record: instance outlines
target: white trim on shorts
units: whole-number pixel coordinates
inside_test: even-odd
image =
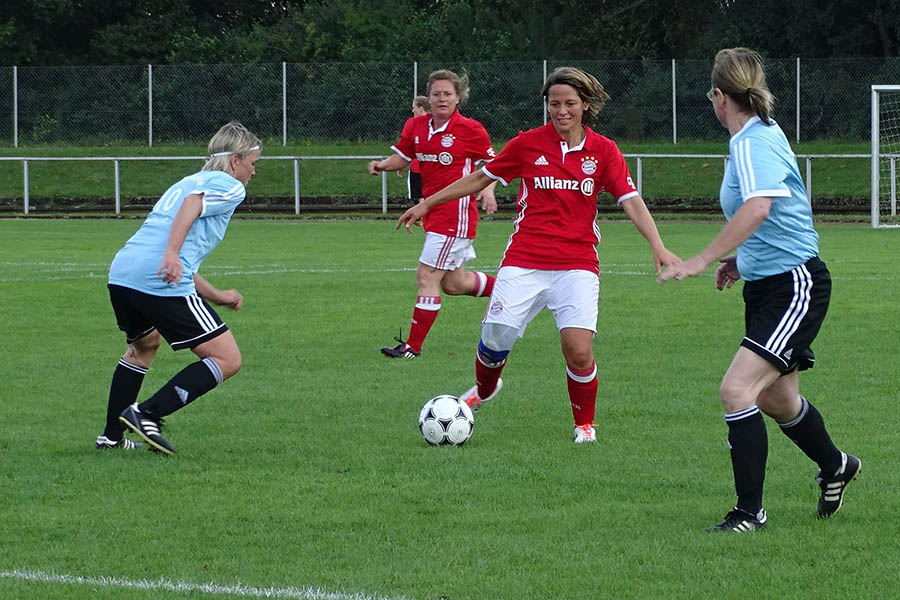
[[[427,231],[419,262],[425,265],[439,270],[452,271],[464,266],[467,262],[476,258],[474,247],[471,239],[449,236]]]
[[[527,326],[536,315],[546,308],[552,312],[558,330],[573,328],[585,329],[597,333],[599,290],[599,277],[591,271],[573,269],[556,271],[504,266],[497,273],[493,292],[483,322],[504,325],[517,329],[521,338]]]

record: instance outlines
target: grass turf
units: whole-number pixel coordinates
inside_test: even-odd
[[[862,458],[863,470],[840,513],[828,521],[815,520],[815,467],[769,422],[770,451],[766,498],[770,531],[742,536],[704,534],[700,529],[721,519],[734,499],[717,385],[741,337],[742,307],[738,288],[717,293],[709,276],[656,286],[646,243],[627,222],[603,222],[601,316],[595,347],[600,376],[598,444],[577,447],[571,443],[571,418],[557,333],[546,311],[536,319],[511,354],[502,395],[476,415],[476,433],[464,448],[428,447],[415,428],[419,408],[432,395],[461,392],[470,385],[484,299],[447,298],[420,360],[389,362],[377,352],[409,319],[415,294],[413,266],[422,241],[380,221],[236,221],[202,270],[215,285],[240,289],[247,302],[240,312],[219,311],[235,333],[245,358],[244,371],[168,420],[166,434],[179,454],[169,459],[146,452],[95,452],[91,443],[102,427],[110,375],[124,347],[104,290],[108,262],[139,223],[132,220],[15,220],[0,220],[0,389],[2,470],[0,474],[0,598],[234,598],[223,589],[170,591],[99,583],[101,577],[324,590],[338,600],[364,594],[393,599],[567,598],[886,597],[895,591],[898,496],[896,434],[897,278],[892,266],[897,232],[842,225],[820,225],[822,255],[835,276],[831,310],[815,346],[818,367],[802,376],[802,390],[821,410],[836,442]],[[659,226],[668,246],[685,257],[701,249],[721,227],[715,222],[663,222]],[[498,220],[481,226],[474,267],[493,271],[512,227]],[[143,399],[193,357],[162,348],[144,384]],[[96,578],[86,583],[30,581],[9,573],[28,570]]]

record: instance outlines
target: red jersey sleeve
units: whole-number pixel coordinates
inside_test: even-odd
[[[474,136],[472,152],[472,157],[477,161],[490,161],[494,159],[496,155],[491,143],[489,136],[485,128],[479,122],[474,131]]]
[[[623,155],[615,143],[610,141],[604,160],[606,167],[603,174],[602,186],[620,203],[630,197],[637,195],[638,193],[628,169],[627,164]]]
[[[412,161],[415,157],[415,135],[413,131],[413,127],[414,118],[411,118],[406,121],[401,133],[400,139],[391,149],[407,161]]]
[[[499,154],[485,166],[482,169],[485,174],[491,178],[498,181],[507,187],[513,179],[521,176],[522,168],[521,150],[522,146],[521,139],[522,131],[520,134],[508,142]]]

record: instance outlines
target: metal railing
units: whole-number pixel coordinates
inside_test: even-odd
[[[114,166],[114,182],[115,214],[121,214],[120,163],[124,161],[159,161],[164,160],[181,161],[190,160],[200,162],[208,159],[204,156],[145,156],[141,157],[0,157],[0,161],[21,161],[23,165],[23,171],[24,191],[23,195],[24,207],[24,214],[28,216],[30,209],[30,186],[29,163],[34,162],[69,161],[91,161],[100,162],[111,161]],[[288,160],[293,161],[293,175],[294,209],[295,214],[300,214],[300,172],[299,165],[301,161],[316,160],[380,160],[385,156],[353,155],[343,155],[339,156],[263,156],[259,160]],[[382,212],[387,213],[387,172],[382,172]]]
[[[143,156],[141,157],[0,157],[0,161],[19,161],[23,163],[24,199],[24,214],[28,216],[30,209],[30,186],[29,163],[48,161],[78,161],[113,162],[114,180],[115,214],[120,214],[122,209],[121,198],[119,164],[124,161],[155,161],[166,160],[181,161],[185,160],[202,161],[207,157],[199,156]],[[334,160],[380,160],[385,156],[371,155],[340,156],[264,156],[260,160],[272,160],[293,161],[294,214],[301,214],[300,194],[300,162],[305,161]],[[643,196],[643,174],[644,162],[649,159],[719,159],[723,161],[723,168],[730,155],[724,154],[678,154],[634,153],[624,155],[626,159],[635,159],[636,165],[635,175],[637,191]],[[805,180],[808,196],[812,198],[813,181],[812,172],[812,160],[817,159],[841,158],[870,159],[872,154],[797,154],[796,157],[805,161]],[[386,215],[388,207],[387,172],[381,172],[381,189],[382,213]],[[891,214],[896,215],[896,185],[892,185],[890,195]],[[890,170],[892,177],[896,172],[895,164],[900,155],[884,155],[890,162]]]

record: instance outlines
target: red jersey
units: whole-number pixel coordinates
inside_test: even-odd
[[[457,110],[445,125],[437,130],[433,129],[431,114],[410,118],[404,126],[399,141],[391,149],[409,162],[417,158],[422,178],[422,192],[425,198],[474,171],[476,161],[493,159],[494,153],[487,132],[477,120],[461,116]],[[423,224],[425,231],[461,238],[475,238],[479,210],[474,196],[466,196],[457,200],[444,203],[431,209],[424,217]]]
[[[596,246],[600,240],[600,233],[596,223],[597,209],[596,199],[598,192],[607,191],[620,202],[637,194],[623,155],[613,141],[586,128],[585,140],[578,146],[570,149],[550,124],[518,134],[482,172],[506,185],[514,178],[521,178],[521,187],[517,200],[518,214],[501,265],[548,270],[563,270],[580,269],[600,273]]]

